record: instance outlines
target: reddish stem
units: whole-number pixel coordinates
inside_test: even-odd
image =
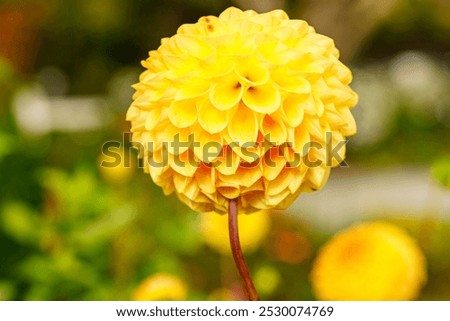
[[[229,236],[233,257],[237,268],[244,284],[247,294],[249,301],[258,301],[259,298],[254,285],[242,252],[239,238],[238,223],[237,203],[237,199],[232,199],[234,200],[229,200],[228,223],[229,227]]]

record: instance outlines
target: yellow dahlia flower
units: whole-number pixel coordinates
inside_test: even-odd
[[[300,193],[320,189],[328,178],[330,167],[337,166],[345,156],[345,137],[356,133],[356,126],[350,110],[357,102],[357,96],[348,86],[352,79],[351,71],[338,60],[339,54],[332,39],[319,34],[303,20],[290,19],[282,9],[260,14],[252,10],[244,11],[231,7],[218,16],[201,17],[197,23],[182,25],[174,36],[162,39],[160,48],[150,51],[149,58],[141,63],[147,69],[141,74],[127,117],[132,126],[133,141],[141,146],[145,169],[166,194],[176,191],[181,200],[195,210],[202,212],[210,211],[227,212],[228,200],[238,198],[239,213],[249,213],[262,209],[287,207]]]
[[[132,296],[133,300],[142,301],[157,301],[172,300],[176,301],[185,300],[187,297],[187,287],[185,283],[179,278],[170,274],[161,272],[153,275],[143,281],[134,292]]]
[[[267,236],[270,229],[271,224],[269,215],[267,211],[261,211],[256,215],[238,215],[238,222],[240,233],[240,243],[243,251],[248,253],[256,250],[261,244]],[[228,219],[227,215],[218,215],[214,213],[201,213],[200,230],[206,244],[223,255],[232,255],[228,233]]]
[[[411,300],[417,298],[420,289],[426,281],[426,264],[424,256],[415,241],[402,229],[394,225],[383,222],[371,222],[352,227],[339,233],[321,249],[313,265],[311,277],[313,287],[316,297],[321,300]]]

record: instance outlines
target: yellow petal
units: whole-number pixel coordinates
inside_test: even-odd
[[[340,114],[335,107],[335,103],[329,103],[325,105],[325,115],[329,123],[331,128],[339,128],[346,125],[346,121],[342,118]]]
[[[262,179],[260,179],[258,180],[250,186],[248,187],[241,188],[241,195],[243,195],[246,193],[251,193],[257,191],[263,191],[264,189],[264,184]]]
[[[220,56],[214,55],[206,59],[201,61],[200,64],[199,77],[206,79],[217,78],[228,75],[230,75],[235,65],[235,59],[231,56]]]
[[[286,190],[288,191],[288,187],[291,182],[295,177],[294,170],[296,169],[288,168],[284,168],[284,170],[280,172],[280,173],[275,179],[270,181],[266,180],[266,195],[276,195]]]
[[[293,171],[295,177],[292,180],[288,187],[291,194],[296,194],[299,189],[301,185],[308,170],[308,168],[303,162],[299,167],[294,170]]]
[[[270,62],[276,64],[282,64],[286,62],[298,58],[296,57],[302,55],[298,50],[292,50],[285,44],[273,35],[265,33],[266,34],[260,33],[256,38],[256,43],[259,54]]]
[[[305,117],[304,122],[303,120],[302,127],[304,124],[304,128],[308,130],[311,136],[312,137],[321,142],[325,142],[325,131],[323,130],[319,120],[317,117]]]
[[[278,147],[272,147],[264,156],[262,163],[263,174],[264,178],[270,181],[274,180],[276,178],[286,165],[286,158],[280,155],[280,151]]]
[[[237,66],[235,71],[238,76],[241,83],[247,86],[254,86],[261,85],[265,83],[269,80],[270,75],[268,69],[264,66],[259,63],[243,62]]]
[[[196,128],[194,134],[194,145],[193,150],[196,156],[203,162],[208,164],[214,161],[218,155],[220,155],[222,151],[222,139],[221,135],[217,134],[211,134],[202,130],[201,128]]]
[[[307,178],[309,181],[309,186],[312,191],[315,191],[321,189],[326,182],[329,176],[330,170],[331,168],[323,164],[323,166],[312,167],[308,169]]]
[[[176,191],[179,193],[184,193],[184,192],[192,181],[194,179],[191,177],[187,177],[178,173],[174,173],[173,179]]]
[[[216,188],[215,184],[216,178],[216,169],[211,166],[206,166],[205,164],[201,163],[195,174],[195,178],[200,188],[204,193],[208,193],[211,194],[216,192]]]
[[[274,112],[280,107],[281,103],[281,96],[279,90],[274,86],[270,84],[255,86],[247,88],[244,92],[242,99],[246,106],[253,110],[257,112],[262,113],[270,114]]]
[[[305,73],[310,74],[323,74],[325,70],[323,64],[323,60],[318,60],[316,55],[311,53],[307,53],[290,60],[287,66],[291,69]],[[304,41],[300,42],[303,46]]]
[[[170,168],[161,174],[161,175],[157,176],[153,174],[152,167],[150,167],[150,173],[152,178],[157,185],[163,188],[163,191],[165,195],[172,193],[175,189],[173,181],[173,176],[175,172]]]
[[[173,125],[177,127],[182,128],[188,127],[195,123],[197,119],[197,112],[196,101],[192,99],[188,99],[190,100],[173,101],[170,106],[168,116]]]
[[[160,135],[161,142],[165,145],[169,153],[174,155],[178,155],[183,153],[187,151],[190,147],[192,143],[193,139],[191,131],[189,128],[178,128],[171,125],[165,127],[164,131]]]
[[[219,180],[216,186],[218,192],[224,197],[228,199],[234,199],[239,197],[240,195],[240,188],[238,184],[232,183],[228,183],[220,181]]]
[[[256,116],[253,111],[248,108],[244,105],[240,104],[239,106],[231,118],[228,127],[228,132],[232,141],[238,144],[241,146],[246,143],[246,145],[257,142],[256,141],[258,133],[258,126]]]
[[[217,109],[222,110],[227,110],[233,107],[238,104],[242,97],[243,91],[243,87],[237,79],[237,77],[224,77],[211,89],[209,97],[211,102]]]
[[[339,165],[345,158],[346,150],[346,141],[343,135],[338,131],[332,131],[331,135],[327,136],[327,146],[331,146],[327,148],[326,158],[326,162],[327,166],[335,167]],[[333,154],[338,154],[335,158]],[[335,151],[332,154],[331,150]]]
[[[285,189],[286,190],[283,190],[279,193],[278,194],[274,194],[266,195],[265,203],[267,207],[278,207],[278,204],[282,203],[287,197],[291,194],[289,190]]]
[[[199,166],[199,162],[192,151],[188,150],[182,154],[176,155],[168,154],[168,161],[173,170],[182,175],[188,177],[192,177]]]
[[[350,136],[355,134],[356,132],[356,124],[355,120],[353,116],[348,108],[339,108],[338,111],[343,120],[346,122],[346,126],[344,126],[340,128],[341,132],[344,136]]]
[[[256,209],[267,209],[268,207],[265,202],[266,196],[265,198],[264,191],[253,191],[255,192],[244,194],[241,198],[242,202],[244,202],[248,204],[252,207]]]
[[[162,112],[161,108],[155,108],[148,112],[145,123],[145,129],[150,130],[152,130],[157,124],[160,119],[161,113]]]
[[[287,124],[292,127],[296,127],[300,125],[303,120],[304,114],[304,109],[301,103],[304,100],[302,95],[288,95],[283,102],[283,108],[282,110],[284,115],[284,119]]]
[[[208,99],[199,107],[198,118],[199,123],[202,127],[202,128],[211,134],[219,133],[227,126],[229,117],[228,112],[219,110],[212,105]]]
[[[296,93],[302,94],[306,94],[311,92],[311,85],[309,81],[305,79],[302,73],[290,70],[285,66],[274,68],[271,72],[271,78],[282,88],[286,91]]]
[[[180,83],[176,83],[177,89],[175,96],[175,100],[180,100],[199,97],[204,94],[209,90],[210,86],[210,82],[204,79],[196,78],[195,80],[189,79],[180,81]]]
[[[235,174],[239,165],[239,159],[237,155],[232,149],[230,146],[225,146],[222,150],[222,152],[220,156],[215,160],[213,164],[214,166],[218,171],[219,172],[224,175],[230,175]]]
[[[324,111],[325,110],[324,105],[321,98],[320,98],[315,95],[313,95],[314,103],[315,103],[316,111],[317,116],[321,117],[323,115]]]
[[[256,49],[256,46],[253,40],[253,37],[243,34],[239,32],[235,33],[231,32],[226,34],[227,35],[220,36],[215,39],[216,47],[215,45],[217,55],[230,56],[243,56],[243,57],[251,55]],[[238,23],[234,28],[238,27]]]
[[[243,147],[240,147],[236,144],[232,144],[232,148],[234,153],[237,155],[241,162],[244,162],[248,164],[254,163],[256,161],[260,158],[262,150],[257,145],[248,143],[249,144],[244,144]]]
[[[209,56],[214,53],[214,49],[209,46],[207,42],[198,37],[194,35],[177,34],[173,38],[181,52],[191,55],[198,58],[203,59]]]
[[[269,140],[269,142],[276,145],[280,145],[286,142],[287,138],[287,133],[286,128],[283,122],[272,117],[266,114],[262,121],[261,127],[261,131],[265,139]]]
[[[179,76],[189,73],[198,69],[198,60],[192,56],[187,54],[177,55],[173,55],[167,54],[162,56],[164,62],[168,69],[172,71],[176,71],[176,75]]]
[[[248,188],[261,178],[262,172],[260,166],[256,165],[247,167],[242,165],[237,168],[236,174],[230,175],[224,175],[219,173],[219,178],[222,182],[230,184],[235,183],[242,187]]]
[[[235,7],[230,7],[225,10],[219,15],[219,19],[224,20],[236,20],[241,19],[245,16],[244,15],[243,11]]]
[[[307,129],[307,126],[302,125],[296,128],[295,127],[294,133],[293,150],[301,156],[303,156],[307,154],[310,146],[311,140],[310,135]]]

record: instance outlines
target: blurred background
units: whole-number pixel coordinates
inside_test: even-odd
[[[333,170],[329,182],[321,192],[302,196],[285,212],[263,213],[259,221],[242,228],[241,234],[253,235],[244,246],[247,260],[262,298],[266,300],[314,300],[310,279],[311,265],[320,247],[336,232],[354,223],[377,219],[391,222],[407,230],[417,241],[427,258],[428,280],[417,299],[450,301],[450,0],[444,0],[252,0],[168,0],[164,1],[78,0],[0,0],[0,300],[125,300],[140,298],[205,300],[210,299],[239,299],[243,297],[231,257],[209,229],[222,223],[192,212],[172,195],[167,198],[136,165],[136,154],[122,134],[130,129],[124,117],[133,93],[131,87],[142,70],[140,63],[163,37],[173,35],[182,23],[194,22],[202,15],[217,15],[230,5],[262,12],[277,8],[285,9],[290,17],[307,20],[319,32],[334,38],[343,60],[354,72],[353,88],[360,96],[360,103],[353,111],[358,123],[358,134],[350,139],[346,167]],[[118,149],[132,165],[106,169],[99,167],[102,145],[109,140],[125,141]],[[172,287],[167,296],[150,296],[155,278],[166,288]]]

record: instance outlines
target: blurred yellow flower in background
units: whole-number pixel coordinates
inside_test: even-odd
[[[187,286],[184,281],[177,277],[173,275],[166,273],[161,272],[153,275],[144,280],[133,293],[132,298],[133,300],[142,301],[159,301],[172,300],[177,301],[186,299],[188,291]]]
[[[269,214],[267,211],[261,211],[254,215],[238,215],[238,222],[240,233],[240,239],[242,250],[247,253],[255,251],[265,239],[270,229],[271,224]],[[228,228],[228,219],[227,215],[219,215],[215,213],[201,213],[200,230],[206,244],[223,255],[232,255],[229,239]]]
[[[415,300],[426,280],[426,262],[423,254],[414,239],[409,236],[403,229],[392,224],[384,222],[369,222],[351,227],[337,234],[321,249],[312,267],[311,279],[315,295],[320,300]]]
[[[113,150],[106,154],[104,150],[98,158],[98,167],[101,177],[107,182],[113,184],[120,184],[128,182],[133,176],[136,170],[135,163],[130,155],[121,148],[113,149]]]
[[[332,39],[319,34],[303,20],[290,19],[282,9],[260,14],[252,10],[244,11],[231,7],[218,16],[201,17],[197,23],[182,25],[174,36],[162,39],[160,48],[149,52],[151,56],[141,63],[146,69],[141,75],[127,115],[133,134],[133,142],[143,145],[144,168],[167,195],[176,191],[179,198],[193,209],[200,212],[214,211],[227,212],[228,200],[238,198],[238,213],[248,213],[271,208],[287,208],[300,193],[319,190],[327,180],[330,168],[338,165],[345,158],[345,137],[356,133],[356,125],[350,110],[357,102],[357,96],[349,87],[352,77],[351,71],[339,61],[339,54]]]

